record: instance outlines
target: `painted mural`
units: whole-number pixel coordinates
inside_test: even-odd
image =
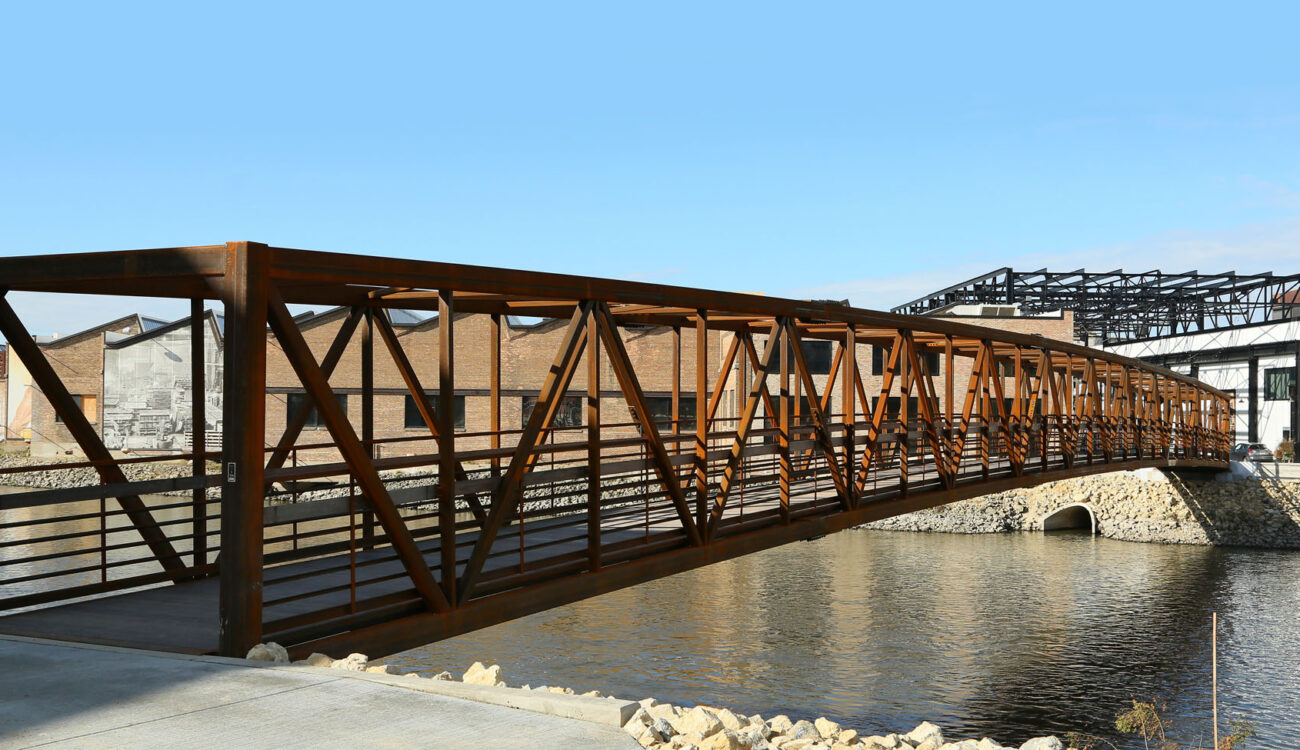
[[[193,443],[193,430],[205,429],[208,449],[221,445],[222,383],[221,350],[210,325],[205,336],[204,389],[206,424],[196,426],[193,419],[190,332],[187,324],[134,337],[104,351],[103,439],[109,450],[154,451],[189,451]]]

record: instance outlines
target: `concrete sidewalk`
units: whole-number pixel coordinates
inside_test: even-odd
[[[0,636],[0,748],[164,748],[373,748],[639,748],[638,744],[618,728],[427,693],[329,670],[273,668],[241,662]]]

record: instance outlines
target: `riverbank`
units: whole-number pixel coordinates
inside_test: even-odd
[[[677,706],[649,698],[638,700],[634,713],[623,722],[623,731],[649,750],[1062,750],[1063,744],[1054,736],[1037,737],[1018,745],[1004,746],[989,738],[948,741],[939,726],[926,721],[905,734],[866,735],[821,716],[811,720],[779,715],[769,718],[712,706]],[[351,654],[339,660],[317,652],[293,665],[389,675],[401,672],[390,665],[370,662],[364,654]],[[461,677],[460,683],[511,692],[500,666],[475,662]],[[579,695],[572,688],[524,685],[518,690],[621,702],[625,700],[591,691]],[[260,644],[249,652],[250,661],[289,663],[286,651],[276,644]],[[439,682],[450,682],[456,679],[447,671],[425,674],[411,670],[402,677]]]
[[[1212,479],[1191,479],[1150,469],[1074,478],[980,497],[867,524],[863,528],[876,530],[975,534],[1042,531],[1046,528],[1091,527],[1100,536],[1123,541],[1289,549],[1300,549],[1300,480],[1237,476]]]

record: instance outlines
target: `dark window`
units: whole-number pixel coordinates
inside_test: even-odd
[[[424,421],[413,397],[409,394],[405,396],[404,426],[408,429],[428,429]],[[465,418],[465,396],[454,396],[453,428],[457,430],[464,430],[466,425]],[[439,395],[432,394],[427,396],[435,415],[439,413],[440,404]]]
[[[884,347],[872,346],[872,361],[871,374],[878,376],[883,375],[889,350]],[[930,376],[937,374],[941,371],[941,355],[936,352],[920,352],[919,357]]]
[[[1292,400],[1295,382],[1294,377],[1294,368],[1288,367],[1286,368],[1270,368],[1265,370],[1265,400]]]
[[[832,348],[832,343],[828,341],[812,340],[805,340],[800,342],[801,352],[810,375],[829,374],[833,357]],[[793,371],[793,357],[791,363]]]
[[[660,432],[670,432],[672,427],[672,399],[668,396],[661,397],[647,397],[647,404],[657,428]],[[679,403],[679,414],[681,422],[679,432],[684,433],[693,432],[696,428],[695,418],[696,414],[695,393],[681,393]]]
[[[552,426],[558,428],[579,426],[583,424],[583,409],[585,405],[585,396],[564,396],[559,403]],[[536,396],[523,396],[521,402],[521,428],[526,428],[529,419],[538,400]]]
[[[901,417],[900,410],[901,405],[900,398],[896,396],[892,396],[887,398],[886,409],[886,419],[898,419]],[[917,397],[908,397],[908,407],[909,419],[915,419],[918,414],[919,405]]]
[[[287,398],[287,420],[291,420],[302,404],[308,400],[305,393],[288,393]],[[324,428],[325,424],[321,418],[317,410],[313,405],[304,426],[309,429],[317,429]],[[345,414],[347,413],[347,394],[334,394],[339,405]]]

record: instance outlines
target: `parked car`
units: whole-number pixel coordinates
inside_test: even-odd
[[[1274,454],[1262,443],[1238,443],[1230,452],[1230,459],[1240,461],[1274,461]]]

